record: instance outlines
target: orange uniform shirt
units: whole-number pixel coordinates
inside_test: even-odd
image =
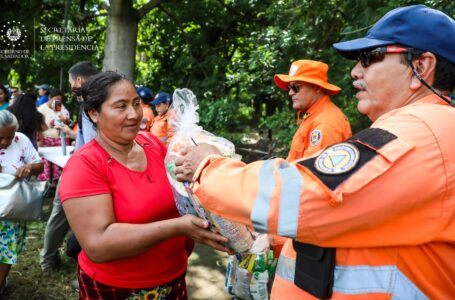
[[[154,118],[154,113],[151,107],[147,104],[143,104],[143,120],[141,126],[141,130],[150,131],[150,129],[152,122]]]
[[[281,159],[260,161],[247,165],[238,160],[215,156],[210,157],[201,163],[195,175],[194,191],[205,208],[225,218],[248,225],[258,231],[276,234],[319,246],[337,248],[332,299],[452,299],[455,294],[455,140],[451,129],[455,127],[455,108],[450,107],[435,95],[429,95],[411,104],[384,114],[369,128],[353,136],[345,142],[333,145],[317,155],[291,164]],[[315,299],[303,290],[291,290],[295,274],[295,261],[280,256],[272,292],[272,299]]]
[[[293,138],[290,150],[287,159],[289,161],[293,161],[304,157],[308,157],[328,146],[346,139],[352,135],[349,123],[341,110],[332,102],[328,96],[324,96],[311,106],[305,114],[301,123]]]
[[[150,130],[151,133],[167,145],[174,134],[174,130],[172,126],[170,121],[171,121],[173,115],[170,109],[164,114],[155,116],[151,123]]]

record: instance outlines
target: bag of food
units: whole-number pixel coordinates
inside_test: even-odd
[[[176,89],[173,95],[173,102],[171,108],[173,111],[174,119],[171,120],[175,133],[168,146],[168,151],[165,159],[165,163],[168,176],[173,191],[176,204],[178,210],[181,215],[188,214],[193,214],[208,221],[210,230],[221,234],[229,239],[228,247],[239,253],[243,253],[249,250],[253,243],[253,237],[251,233],[245,225],[232,222],[211,213],[203,208],[187,183],[178,182],[175,177],[175,161],[180,155],[181,150],[189,146],[204,143],[210,144],[218,148],[225,156],[232,157],[236,157],[233,143],[224,138],[216,136],[204,130],[201,126],[197,125],[199,118],[197,111],[198,107],[197,100],[192,91],[188,89]]]
[[[258,234],[252,247],[248,253],[231,255],[228,258],[228,263],[225,284],[225,288],[227,292],[244,300],[269,300],[271,288],[273,282],[277,261],[273,254],[273,250],[270,250],[268,238],[266,234]]]

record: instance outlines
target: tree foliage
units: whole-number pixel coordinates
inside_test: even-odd
[[[397,7],[414,4],[424,4],[443,11],[454,18],[455,4],[452,0],[431,0],[421,1],[399,0],[330,0],[326,1],[306,0],[175,0],[161,2],[157,8],[142,16],[138,24],[135,83],[150,86],[154,92],[161,90],[171,92],[178,87],[187,87],[194,91],[200,102],[201,123],[209,131],[239,140],[241,135],[261,129],[270,129],[277,150],[285,151],[295,129],[296,113],[290,109],[288,96],[273,84],[273,75],[279,73],[287,73],[292,60],[305,58],[325,61],[330,67],[329,80],[343,89],[342,93],[333,98],[349,117],[353,130],[357,131],[369,125],[368,120],[358,114],[350,74],[354,62],[345,60],[335,52],[331,46],[334,42],[361,37],[386,12]],[[101,68],[109,7],[105,0],[81,0],[77,2],[69,1],[68,16],[70,24],[85,27],[88,35],[95,36],[101,50],[89,52],[36,51],[34,57],[28,60],[8,60],[0,65],[0,82],[7,82],[11,74],[24,88],[45,82],[58,86],[60,67],[66,72],[70,65],[82,59],[91,60]],[[63,25],[64,1],[46,0],[28,2],[3,0],[0,24],[12,19],[18,18],[17,11],[25,12],[20,16],[29,27]],[[149,3],[144,0],[136,0],[133,5],[136,10]]]

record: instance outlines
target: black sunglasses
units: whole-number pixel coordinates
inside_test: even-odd
[[[366,51],[361,51],[357,59],[365,69],[367,67],[374,63],[382,61],[385,57],[386,54],[391,53],[408,53],[410,49],[397,46],[388,46],[376,48],[372,50]]]
[[[295,93],[299,93],[300,90],[302,85],[299,85],[295,83],[292,83],[288,85],[288,92],[292,90]]]

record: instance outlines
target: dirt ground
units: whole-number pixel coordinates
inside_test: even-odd
[[[202,245],[196,244],[194,250],[189,259],[189,265],[186,280],[189,300],[204,300],[208,299],[219,300],[229,300],[233,298],[233,296],[227,293],[224,288],[224,283],[226,270],[227,254],[213,250],[212,248]]]

